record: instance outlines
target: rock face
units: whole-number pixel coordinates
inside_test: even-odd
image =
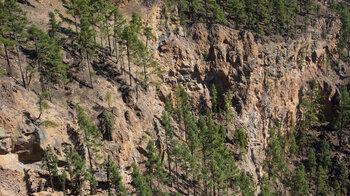
[[[223,101],[223,95],[229,91],[233,92],[234,120],[228,126],[228,137],[231,138],[235,130],[242,126],[249,136],[249,150],[245,161],[239,162],[240,167],[248,171],[256,182],[262,177],[262,169],[264,158],[264,149],[267,144],[268,130],[272,123],[280,124],[284,132],[288,131],[292,118],[297,119],[302,96],[308,88],[308,82],[314,77],[320,84],[324,94],[330,100],[338,91],[337,86],[350,82],[343,79],[348,73],[349,65],[341,65],[345,69],[340,72],[336,71],[329,62],[337,48],[337,37],[339,33],[340,21],[321,19],[312,26],[308,32],[297,37],[284,39],[280,38],[273,40],[264,37],[256,39],[251,32],[234,30],[220,25],[213,25],[209,27],[204,24],[195,24],[189,28],[186,37],[173,34],[158,48],[158,61],[165,66],[167,73],[162,80],[170,86],[180,83],[185,87],[195,108],[202,108],[209,105],[209,90],[212,84],[216,84],[219,94],[219,100]],[[328,30],[329,35],[325,38],[321,36],[323,28]],[[162,89],[162,95],[170,92]]]
[[[258,38],[250,32],[244,30],[240,31],[219,25],[194,24],[185,31],[180,28],[177,34],[173,33],[174,26],[162,24],[162,2],[149,4],[150,25],[155,29],[156,39],[150,46],[153,51],[159,64],[166,72],[157,79],[162,85],[158,87],[151,87],[147,92],[125,84],[125,76],[112,73],[120,73],[119,66],[108,59],[103,62],[97,62],[94,68],[97,74],[94,78],[95,89],[85,88],[81,81],[85,78],[84,71],[73,73],[71,81],[66,86],[52,89],[53,98],[49,109],[45,110],[39,120],[38,97],[36,92],[40,92],[38,80],[34,79],[31,90],[26,90],[9,77],[0,77],[0,190],[3,195],[25,195],[28,187],[39,195],[45,195],[38,183],[42,178],[38,174],[41,157],[47,145],[51,145],[59,158],[63,160],[63,146],[79,146],[81,142],[75,107],[79,103],[96,125],[100,124],[104,138],[102,151],[103,155],[110,154],[121,168],[121,174],[125,182],[130,182],[131,164],[134,160],[141,162],[145,160],[144,154],[147,142],[146,136],[156,141],[161,152],[165,134],[159,122],[164,106],[165,97],[170,96],[174,102],[174,88],[177,83],[183,85],[190,97],[191,104],[198,114],[204,111],[210,104],[210,88],[213,83],[218,88],[219,101],[223,103],[223,95],[229,91],[233,92],[233,120],[227,125],[227,138],[232,139],[233,134],[239,127],[243,127],[249,137],[249,148],[246,157],[238,163],[239,167],[247,170],[257,184],[261,176],[269,125],[279,123],[285,133],[292,118],[297,120],[301,98],[308,87],[307,82],[314,77],[320,84],[330,101],[337,92],[337,86],[350,82],[345,76],[349,74],[349,65],[341,64],[340,69],[328,64],[337,48],[337,39],[340,25],[338,20],[322,19],[315,22],[308,32],[292,39],[273,38]],[[109,111],[114,119],[114,131],[108,133],[102,115],[103,111]],[[125,1],[121,11],[127,14],[132,10],[133,1]],[[55,121],[58,127],[45,127],[40,124],[45,120]],[[106,92],[111,92],[112,102],[110,107],[105,99]],[[49,5],[35,4],[38,9],[55,9]],[[15,175],[14,180],[1,180],[7,178],[5,174]],[[327,30],[327,37],[322,37],[323,28]],[[26,179],[22,176],[28,176],[29,182],[15,179]],[[230,141],[227,145],[230,149],[234,149]],[[1,60],[0,67],[5,67],[5,63]],[[12,182],[16,185],[11,187]]]

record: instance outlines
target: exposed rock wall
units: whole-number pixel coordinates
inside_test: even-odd
[[[142,17],[148,17],[149,24],[153,27],[156,38],[150,45],[160,66],[166,71],[157,80],[163,84],[158,87],[152,87],[146,92],[126,85],[124,76],[120,74],[120,65],[115,64],[109,58],[102,62],[95,62],[94,68],[98,76],[94,76],[95,88],[91,89],[84,86],[82,82],[86,77],[83,70],[72,73],[72,81],[63,87],[52,89],[53,98],[49,109],[45,110],[39,121],[38,97],[36,92],[40,91],[38,81],[34,80],[30,91],[26,90],[9,77],[0,77],[0,177],[3,178],[5,172],[14,171],[13,175],[28,175],[29,169],[34,179],[39,179],[41,155],[46,146],[50,144],[64,165],[63,150],[65,145],[76,146],[81,143],[77,124],[75,106],[80,103],[94,123],[99,124],[97,117],[104,111],[110,111],[115,119],[115,129],[112,133],[112,141],[103,140],[103,154],[110,154],[121,168],[121,173],[125,182],[130,182],[131,164],[134,160],[140,162],[144,161],[144,156],[147,140],[144,136],[157,140],[157,145],[161,152],[164,142],[164,132],[159,122],[164,106],[163,102],[166,96],[175,97],[174,88],[176,84],[182,84],[189,94],[191,103],[198,114],[204,111],[206,106],[210,106],[210,86],[215,83],[219,93],[219,101],[223,103],[223,95],[230,89],[233,93],[233,120],[227,123],[227,137],[231,140],[235,130],[241,127],[249,134],[249,150],[244,160],[238,161],[238,165],[249,172],[257,184],[263,172],[264,150],[267,144],[268,129],[272,122],[280,123],[285,134],[291,118],[297,119],[301,98],[308,87],[307,82],[313,77],[321,84],[323,91],[330,100],[337,92],[337,85],[348,83],[349,66],[344,64],[334,68],[329,62],[331,58],[337,59],[336,52],[340,25],[338,20],[328,19],[321,19],[313,22],[308,31],[295,38],[283,39],[277,36],[257,38],[249,31],[233,29],[219,25],[194,24],[186,30],[180,27],[177,31],[175,26],[164,23],[162,2],[153,2],[149,5],[143,7],[142,2],[124,1],[122,12],[128,15],[134,9],[143,8]],[[17,183],[15,180],[0,181],[0,187],[8,187],[12,183],[17,184],[5,192],[0,192],[4,194],[25,190],[25,185],[36,191],[40,191],[40,186],[21,181]],[[39,123],[43,120],[50,120],[57,123],[59,127],[44,127]],[[112,96],[112,103],[109,107],[104,97],[108,91]],[[36,3],[37,9],[53,9],[52,5],[44,5]],[[73,60],[66,54],[66,61],[72,65]],[[234,149],[230,141],[227,145],[230,149]],[[1,67],[5,67],[5,63],[0,59]],[[327,31],[327,37],[323,37],[325,31]]]

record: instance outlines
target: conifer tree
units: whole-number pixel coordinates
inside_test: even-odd
[[[315,152],[313,148],[311,148],[309,152],[307,164],[307,168],[309,172],[309,180],[308,180],[311,185],[311,182],[315,182],[316,178],[317,165]]]
[[[175,179],[177,187],[179,188],[179,171],[178,169],[180,164],[181,158],[181,151],[179,141],[175,139],[172,139],[170,143],[170,154],[173,159],[175,166],[175,172],[174,170],[176,177]]]
[[[213,112],[217,112],[218,105],[217,100],[217,91],[215,85],[216,84],[212,84],[211,89],[211,96],[212,110]]]
[[[321,99],[322,99],[320,92],[319,85],[315,79],[313,78],[309,83],[310,87],[310,91],[306,94],[306,97],[302,99],[302,101],[301,106],[303,110],[302,131],[307,131],[313,126],[320,122],[323,118],[323,112],[322,112],[324,107],[321,103]]]
[[[86,172],[85,161],[78,153],[75,149],[68,150],[70,149],[66,148],[65,149],[65,154],[67,162],[67,166],[66,167],[70,177],[72,185],[75,188],[73,189],[72,190],[74,195],[80,195],[82,191],[82,185],[85,180],[85,178],[84,177]]]
[[[280,128],[275,126],[272,126],[269,131],[270,135],[268,143],[267,152],[267,156],[266,161],[268,168],[269,176],[275,183],[278,178],[280,182],[283,180],[287,168],[284,155],[284,151],[282,142],[283,138],[280,138],[281,132]]]
[[[236,23],[238,27],[241,25],[245,25],[246,19],[246,14],[244,6],[244,1],[236,0],[227,0],[227,10],[230,17],[235,20]]]
[[[203,22],[204,20],[203,16],[205,15],[204,2],[203,0],[193,0],[189,2],[190,4],[190,12],[192,16],[190,17],[196,22]]]
[[[319,153],[319,165],[322,165],[323,169],[328,170],[332,165],[330,154],[331,154],[330,147],[328,141],[325,139],[324,138],[321,142],[320,149],[318,155]]]
[[[163,127],[164,127],[165,131],[166,138],[165,144],[166,142],[166,152],[168,157],[167,162],[168,160],[168,169],[170,173],[172,172],[171,165],[171,161],[172,159],[170,155],[170,142],[173,138],[174,134],[174,132],[171,119],[169,114],[165,111],[163,111],[162,116],[161,122]]]
[[[350,123],[350,98],[349,93],[346,86],[343,86],[341,89],[341,96],[339,100],[339,104],[337,108],[337,115],[335,124],[337,125],[338,130],[338,134],[339,146],[342,147],[342,138],[344,131],[344,130]]]
[[[153,194],[151,189],[147,184],[146,179],[140,172],[138,167],[134,161],[132,164],[133,171],[132,176],[132,185],[135,189],[138,196],[152,196]]]
[[[342,162],[341,167],[339,179],[341,191],[342,196],[343,195],[347,195],[348,193],[348,189],[350,184],[349,173],[347,166],[343,163]]]
[[[83,5],[82,11],[83,10],[84,10],[83,14],[80,19],[80,30],[81,30],[79,38],[79,48],[82,52],[81,56],[84,52],[86,58],[84,58],[84,56],[80,57],[84,60],[85,59],[88,68],[89,77],[90,81],[90,87],[93,88],[92,73],[90,62],[90,60],[91,56],[95,54],[95,49],[97,46],[95,42],[94,43],[94,38],[96,34],[96,32],[92,25],[90,21],[91,19],[89,14],[91,11],[91,7],[89,10],[87,5]]]
[[[123,184],[122,181],[122,177],[120,176],[119,169],[115,166],[114,162],[111,162],[110,166],[109,164],[109,171],[111,176],[110,177],[111,183],[114,187],[115,191],[115,194],[118,196],[122,196],[127,194],[127,190]]]
[[[329,195],[330,191],[330,188],[328,184],[328,173],[327,169],[324,169],[321,164],[317,169],[316,178],[316,194],[324,196]]]
[[[190,113],[191,107],[189,103],[188,95],[185,90],[181,85],[178,85],[176,90],[177,104],[177,111],[178,117],[180,121],[184,121],[185,116]]]
[[[39,99],[37,105],[38,103],[39,108],[39,112],[40,112],[38,117],[37,118],[37,119],[41,119],[40,118],[42,114],[44,109],[48,109],[49,107],[48,101],[50,96],[50,93],[48,92],[43,92],[39,94]]]
[[[232,120],[231,112],[233,111],[231,110],[232,104],[232,94],[230,89],[225,96],[224,99],[224,109],[226,117],[226,119],[227,121]]]
[[[296,133],[297,135],[296,130],[295,123],[292,117],[291,121],[291,125],[290,129],[287,133],[288,145],[287,144],[288,148],[290,157],[294,158],[297,155],[299,148],[296,142]]]
[[[56,39],[51,37],[35,26],[31,26],[28,30],[29,37],[34,43],[35,50],[36,54],[36,60],[38,68],[39,74],[39,78],[41,85],[42,91],[49,91],[52,84],[57,83],[61,81],[63,82],[67,82],[67,71],[68,67],[64,64],[62,60],[63,56],[61,52],[61,46],[57,45]]]
[[[49,173],[50,183],[52,189],[54,189],[54,187],[53,178],[58,176],[58,167],[57,169],[58,160],[57,156],[52,152],[52,149],[50,145],[46,148],[46,149],[42,158],[42,167],[46,169]]]
[[[87,178],[90,182],[90,192],[93,193],[96,191],[95,188],[96,184],[93,172],[93,166],[92,161],[93,157],[97,158],[98,160],[100,157],[99,152],[99,148],[102,144],[98,141],[100,137],[100,133],[97,129],[97,127],[93,124],[91,122],[86,115],[83,108],[77,104],[78,122],[79,126],[82,131],[83,131],[84,143],[86,146],[88,154],[88,157],[90,165],[90,170],[88,174]]]
[[[54,12],[49,12],[49,29],[48,33],[50,37],[54,39],[58,39],[58,33],[60,29],[61,25],[61,22],[57,22]]]
[[[119,169],[115,166],[115,164],[111,159],[110,155],[108,155],[107,160],[102,164],[105,166],[107,175],[108,187],[108,195],[111,196],[112,194],[111,189],[113,188],[115,189],[115,193],[117,196],[121,196],[125,194],[126,193],[126,189],[122,183],[122,178],[119,173]]]
[[[65,192],[67,192],[66,187],[67,176],[67,172],[64,170],[60,176],[59,175],[60,182],[62,186],[63,195],[66,196],[67,193]]]
[[[4,3],[4,14],[6,17],[6,21],[5,26],[8,26],[5,30],[9,30],[9,32],[7,32],[12,34],[15,41],[14,45],[15,45],[16,52],[20,70],[21,77],[24,88],[27,88],[27,84],[25,79],[23,65],[22,59],[20,53],[20,43],[23,41],[21,40],[24,36],[24,31],[28,22],[27,18],[26,17],[26,12],[23,11],[18,5],[16,0],[6,0]]]
[[[245,150],[248,146],[248,142],[245,131],[244,131],[242,127],[239,128],[239,129],[234,132],[234,134],[233,138],[234,142],[238,147],[240,150],[240,154],[245,153]]]
[[[10,26],[8,25],[7,24],[9,16],[9,14],[5,9],[4,3],[2,2],[0,2],[0,44],[3,44],[4,54],[6,59],[7,65],[7,72],[11,77],[12,73],[12,69],[10,61],[9,52],[15,44],[14,41],[9,38],[9,33],[11,30]],[[1,50],[1,46],[0,48]]]
[[[92,171],[86,171],[84,176],[85,180],[89,182],[90,186],[90,195],[96,195],[97,193],[97,187],[98,183],[95,176],[94,175]]]
[[[156,178],[158,182],[162,182],[163,183],[167,181],[165,172],[164,171],[164,166],[159,155],[157,153],[154,144],[155,143],[151,140],[149,140],[149,142],[147,146],[147,152],[146,156],[148,159],[146,163],[147,177],[146,177],[150,188],[153,189],[154,187],[152,182],[153,178]]]
[[[258,31],[261,35],[265,35],[265,33],[261,25],[269,25],[269,10],[267,8],[267,1],[265,0],[257,0],[256,3],[256,12],[258,21],[256,29],[257,33]]]
[[[118,63],[119,58],[122,58],[121,53],[121,51],[118,52],[118,43],[121,42],[121,38],[123,30],[123,28],[126,22],[119,10],[117,5],[115,5],[110,9],[112,9],[111,12],[113,19],[113,45],[117,60]]]
[[[263,175],[262,179],[261,180],[261,194],[260,192],[259,196],[271,196],[273,195],[270,189],[270,184],[269,180],[266,175]]]
[[[131,62],[135,62],[139,61],[143,58],[145,57],[145,47],[138,37],[138,33],[141,32],[142,28],[142,22],[140,16],[134,12],[133,12],[132,16],[132,20],[130,21],[129,25],[125,26],[121,35],[123,41],[122,44],[125,45],[126,49],[128,64],[129,78],[130,86],[132,86]]]
[[[308,195],[309,193],[309,188],[306,181],[305,176],[304,166],[302,165],[301,165],[296,168],[296,172],[292,175],[291,190],[291,195],[295,196],[299,196]]]
[[[252,182],[248,176],[246,174],[244,170],[243,169],[240,173],[239,180],[239,185],[241,192],[242,195],[249,196],[253,196],[255,194],[254,187],[253,183]]]

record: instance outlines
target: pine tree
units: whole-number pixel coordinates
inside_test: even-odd
[[[177,105],[177,110],[178,118],[180,121],[184,121],[185,116],[190,113],[191,107],[189,103],[189,100],[188,95],[185,90],[181,85],[178,85],[176,89]]]
[[[86,171],[84,176],[85,180],[89,182],[90,186],[90,195],[96,195],[97,193],[97,187],[98,183],[95,176],[94,175],[92,171]]]
[[[323,169],[328,170],[332,165],[330,154],[331,154],[330,147],[328,141],[325,139],[324,138],[321,142],[320,149],[318,155],[319,153],[319,165],[322,165]]]
[[[46,148],[46,149],[44,153],[41,162],[42,160],[42,167],[46,169],[49,173],[50,183],[52,190],[54,190],[54,187],[53,178],[58,176],[58,167],[57,169],[58,160],[57,156],[52,152],[52,149],[50,145]]]
[[[58,39],[57,35],[58,36],[59,31],[61,27],[61,22],[57,22],[55,15],[53,12],[49,12],[49,28],[48,33],[50,37],[57,40]]]
[[[231,117],[232,109],[231,111],[232,103],[232,94],[230,89],[225,96],[224,99],[224,110],[226,114],[226,120],[228,121],[232,120],[232,115]]]
[[[343,54],[343,50],[347,47],[348,51],[347,57],[349,57],[350,53],[349,51],[350,41],[349,36],[350,38],[350,12],[348,8],[348,5],[344,3],[338,3],[336,7],[342,24],[341,26],[340,37],[339,41],[338,46],[340,57],[342,59],[345,61],[349,60],[347,59],[349,58],[343,58],[346,56]]]
[[[240,150],[240,154],[245,153],[245,150],[248,146],[248,142],[245,131],[244,131],[242,127],[239,128],[239,129],[234,132],[233,140],[236,145],[237,145]]]
[[[153,178],[156,178],[158,182],[162,182],[163,183],[167,181],[165,172],[164,171],[164,166],[159,155],[157,153],[154,144],[155,143],[151,140],[149,140],[149,142],[146,149],[147,149],[147,153],[146,156],[148,159],[146,163],[147,177],[146,177],[150,188],[152,189],[154,187],[152,182]]]
[[[107,174],[108,188],[108,194],[109,196],[112,195],[111,188],[114,188],[115,190],[115,195],[120,196],[126,195],[127,193],[127,191],[125,187],[122,182],[122,178],[120,175],[119,170],[115,165],[115,164],[111,159],[110,155],[108,155],[107,160],[102,164],[105,166]]]
[[[328,170],[323,168],[321,164],[318,168],[316,175],[316,194],[319,195],[324,196],[329,195],[330,191],[330,188],[328,184]]]
[[[165,111],[163,111],[162,116],[161,123],[165,130],[166,140],[166,152],[168,157],[167,162],[168,160],[168,169],[170,173],[172,172],[171,165],[172,157],[171,159],[170,152],[170,142],[173,138],[174,134],[174,132],[171,119],[169,114]]]
[[[60,176],[59,177],[60,182],[62,186],[63,195],[66,196],[67,193],[65,192],[67,192],[66,189],[67,173],[65,170],[64,170]]]
[[[271,196],[273,195],[270,189],[270,184],[269,180],[266,175],[263,175],[262,179],[261,180],[261,194],[260,192],[259,196]]]
[[[138,167],[134,161],[132,164],[133,171],[132,176],[132,185],[135,189],[138,196],[152,196],[153,194],[151,189],[147,184],[146,179],[140,172]]]
[[[261,35],[265,35],[265,33],[261,25],[269,25],[269,12],[266,6],[267,6],[268,2],[265,0],[257,0],[256,3],[256,10],[257,18],[259,22],[257,24],[257,29],[256,29]]]
[[[90,181],[90,188],[91,193],[95,192],[94,187],[95,189],[95,183],[93,171],[93,166],[92,162],[93,158],[94,157],[98,159],[100,158],[99,152],[99,148],[102,144],[102,143],[98,141],[100,137],[100,133],[97,129],[97,127],[93,124],[91,122],[86,115],[84,110],[81,106],[77,105],[78,121],[79,126],[82,131],[83,131],[84,143],[86,146],[88,154],[88,157],[90,165],[90,173],[87,179],[91,180]]]
[[[291,191],[291,195],[295,196],[299,196],[308,195],[309,193],[309,188],[307,184],[307,182],[305,178],[304,166],[302,165],[301,165],[296,168],[296,172],[292,175]]]
[[[146,52],[145,54],[146,49],[142,42],[140,41],[138,37],[138,33],[141,32],[143,25],[142,27],[142,22],[140,16],[134,12],[132,14],[132,19],[129,24],[129,25],[125,26],[121,35],[123,41],[122,44],[125,45],[126,49],[128,64],[129,78],[130,86],[132,86],[131,62],[141,62],[142,58],[146,58]]]
[[[87,64],[90,82],[90,87],[93,88],[92,73],[90,62],[90,57],[95,54],[95,50],[97,46],[94,40],[96,33],[95,28],[94,30],[93,25],[91,22],[91,17],[90,15],[91,9],[85,4],[82,5],[83,14],[81,15],[80,22],[80,28],[79,45],[79,49],[82,51],[81,58],[86,60],[86,64]],[[85,54],[85,59],[84,56],[84,52]]]
[[[303,111],[302,130],[304,132],[310,130],[310,128],[318,123],[323,120],[323,110],[324,106],[321,103],[321,101],[322,97],[320,92],[319,85],[315,79],[313,78],[309,83],[310,87],[310,91],[306,94],[306,97],[302,99],[302,101],[301,106]]]
[[[288,148],[290,157],[294,158],[297,155],[299,148],[296,142],[296,133],[297,135],[294,119],[293,121],[293,117],[291,120],[291,124],[290,131],[287,132],[288,146],[287,144]]]
[[[111,12],[113,19],[113,42],[114,50],[116,55],[117,63],[120,57],[121,58],[123,57],[120,55],[121,51],[118,52],[118,44],[121,40],[122,32],[123,32],[123,28],[126,22],[119,10],[117,6],[118,5],[114,5],[111,11]]]
[[[281,183],[286,173],[287,166],[285,161],[283,145],[281,136],[281,132],[280,127],[272,126],[269,131],[270,135],[268,143],[267,152],[267,156],[266,161],[268,168],[269,176],[275,183],[278,178]],[[276,131],[277,128],[277,133]]]
[[[241,25],[245,25],[246,21],[246,14],[244,6],[244,1],[236,0],[227,0],[227,10],[229,15],[236,23],[238,27]]]
[[[8,25],[7,24],[9,16],[9,14],[5,8],[4,3],[2,2],[0,2],[0,44],[3,44],[4,52],[7,64],[7,72],[11,77],[12,73],[12,69],[10,61],[9,52],[15,44],[14,41],[9,38],[9,33],[11,30],[10,26]]]
[[[9,31],[10,32],[7,32],[12,34],[15,41],[15,47],[21,75],[22,81],[24,88],[27,88],[27,84],[25,79],[23,65],[22,59],[20,53],[20,44],[22,40],[21,40],[24,36],[24,31],[28,22],[28,21],[26,17],[26,12],[23,11],[18,5],[16,0],[6,0],[4,3],[4,14],[6,17],[6,21],[8,21],[4,24],[9,28],[4,29]]]
[[[341,194],[343,195],[347,195],[348,193],[350,182],[349,177],[349,172],[347,166],[343,163],[342,162],[341,167],[339,179],[341,190]]]
[[[56,39],[51,37],[35,26],[31,26],[28,30],[29,37],[34,43],[35,50],[36,54],[36,58],[39,74],[42,91],[50,91],[50,86],[56,83],[61,82],[67,82],[67,71],[68,67],[64,64],[62,60],[63,56],[61,52],[61,46],[57,45]]]
[[[115,166],[113,162],[112,161],[110,168],[109,168],[111,175],[111,182],[114,186],[115,192],[117,196],[122,196],[127,194],[127,191],[125,187],[122,183],[122,177],[120,176],[119,169]]]
[[[177,187],[179,188],[179,173],[178,166],[180,165],[181,157],[181,151],[179,141],[175,139],[172,139],[170,142],[170,154],[173,159],[175,166],[175,174],[176,178],[175,179]]]
[[[49,107],[48,101],[50,96],[50,93],[48,92],[43,92],[39,94],[39,99],[37,105],[38,103],[39,108],[39,112],[40,112],[38,117],[37,118],[37,119],[41,119],[40,118],[42,114],[44,109],[48,109]]]
[[[309,180],[307,180],[311,183],[312,182],[316,182],[316,177],[317,165],[315,152],[313,148],[311,148],[309,152],[307,164],[307,168],[309,172]]]
[[[85,180],[84,176],[86,172],[85,161],[78,153],[75,149],[68,150],[70,149],[66,148],[65,149],[65,156],[67,161],[67,165],[66,168],[69,174],[71,181],[72,185],[75,189],[72,189],[74,195],[80,195],[82,191],[82,185]]]
[[[190,12],[192,16],[190,17],[192,18],[194,22],[203,22],[204,20],[203,16],[205,15],[204,2],[203,0],[193,0],[189,2],[190,4]]]
[[[342,147],[342,139],[344,131],[344,130],[350,123],[350,98],[349,93],[346,86],[343,86],[341,89],[341,97],[338,99],[339,103],[338,107],[337,108],[337,115],[335,124],[337,125],[338,130],[338,134],[339,146]]]
[[[239,185],[241,192],[242,195],[247,196],[253,196],[255,194],[253,182],[251,180],[246,174],[244,170],[243,169],[240,173],[239,180]]]

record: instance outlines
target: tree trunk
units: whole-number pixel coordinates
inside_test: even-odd
[[[19,47],[18,38],[17,40],[17,35],[14,31],[15,40],[16,44],[16,48],[18,60],[19,61],[20,71],[21,75],[24,88],[27,89],[26,81],[25,80],[23,71],[23,67],[22,62],[20,56]]]
[[[131,71],[130,56],[129,45],[129,41],[127,38],[127,45],[126,43],[127,47],[127,51],[128,65],[129,74],[130,86],[132,86],[132,80]]]
[[[109,171],[110,167],[110,159],[108,155],[108,161],[106,167],[107,165],[107,176],[108,190],[108,196],[111,196],[111,189],[110,174],[110,169]]]
[[[179,181],[178,176],[179,178],[178,168],[177,161],[178,163],[177,158],[176,156],[175,158],[175,169],[176,175],[175,173],[176,177],[176,181],[178,190],[179,188]]]
[[[41,84],[42,93],[43,92],[45,91],[45,87],[44,83],[43,78],[42,70],[40,62],[40,56],[39,51],[37,45],[37,39],[35,39],[34,44],[35,44],[35,48],[37,56],[37,63],[39,75],[39,80]]]
[[[100,25],[100,40],[101,38],[100,42],[102,49],[103,47],[103,32],[102,28],[103,22],[101,22]]]
[[[106,26],[107,38],[109,50],[110,57],[112,57],[112,51],[111,42],[109,34],[108,22],[106,18],[106,23],[105,21],[106,25],[105,23]]]
[[[8,53],[7,46],[4,44],[3,43],[4,47],[4,51],[8,67],[7,69],[7,73],[11,76],[12,75],[12,71],[10,62]]]
[[[119,57],[121,61],[121,68],[122,74],[123,76],[125,81],[126,81],[125,68],[123,54],[123,47],[120,43],[119,47],[120,47],[119,53]]]
[[[87,62],[89,75],[90,81],[90,87],[93,88],[92,76],[91,71],[90,65],[89,56],[88,52],[86,52],[86,56],[87,60],[86,58]]]
[[[73,16],[74,18],[75,27],[76,31],[77,37],[79,37],[78,42],[79,48],[79,52],[81,60],[81,63],[83,58],[81,47],[80,49],[80,37],[78,29],[77,16],[75,15]]]

